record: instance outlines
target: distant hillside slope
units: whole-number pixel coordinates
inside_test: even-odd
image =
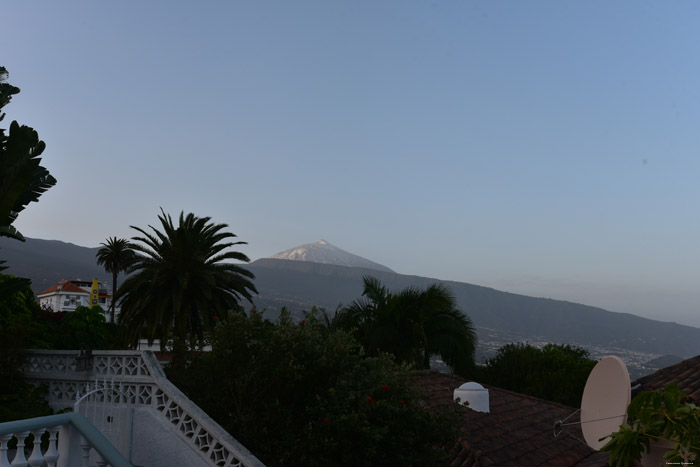
[[[96,277],[111,286],[111,277],[96,262],[96,253],[99,248],[88,248],[60,241],[27,238],[25,242],[20,242],[12,239],[0,238],[0,260],[5,260],[8,267],[5,273],[32,279],[32,289],[37,293],[57,283],[63,279],[79,279],[88,280]]]
[[[363,275],[373,275],[394,291],[409,286],[425,287],[433,282],[443,282],[451,288],[461,309],[469,315],[477,326],[510,332],[528,339],[542,338],[551,342],[606,346],[660,354],[672,354],[688,357],[700,354],[700,329],[673,323],[662,322],[565,301],[528,297],[470,284],[405,275],[371,269],[267,258],[258,260],[247,266],[256,276],[254,283],[261,295],[255,298],[256,307],[274,310],[286,305],[291,311],[311,308],[315,304],[333,311],[340,303],[344,305],[361,296]],[[111,278],[96,263],[95,255],[98,248],[87,248],[59,241],[28,239],[26,243],[0,238],[0,259],[7,261],[8,273],[32,279],[34,291],[38,292],[64,279],[88,279],[94,277],[111,285]]]
[[[524,336],[541,337],[552,342],[607,346],[654,353],[671,353],[687,356],[700,355],[700,329],[677,324],[652,320],[625,313],[616,313],[594,307],[564,301],[524,296],[470,284],[356,268],[267,258],[250,263],[249,268],[256,276],[255,285],[262,295],[255,300],[258,307],[275,307],[286,306],[291,310],[302,308],[310,309],[312,305],[324,306],[332,312],[339,303],[347,304],[360,296],[362,289],[362,275],[374,275],[391,289],[396,290],[409,286],[425,287],[434,282],[444,283],[451,288],[461,309],[469,315],[477,326],[512,332]]]

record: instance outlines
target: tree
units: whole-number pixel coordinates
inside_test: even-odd
[[[631,465],[642,457],[643,453],[650,451],[651,444],[668,443],[668,451],[664,455],[667,464],[691,465],[700,459],[700,407],[688,400],[687,395],[673,382],[659,391],[643,391],[633,399],[627,409],[628,421],[620,426],[620,430],[609,435],[610,440],[600,451],[610,452],[610,464],[619,467]]]
[[[43,193],[56,184],[55,178],[51,176],[48,170],[40,165],[41,160],[40,156],[45,148],[45,143],[39,139],[37,132],[32,128],[13,121],[10,125],[8,134],[0,127],[0,236],[13,238],[24,242],[22,234],[12,225],[21,211],[31,202],[36,202]],[[20,89],[5,82],[9,75],[5,67],[0,67],[0,122],[5,116],[1,109],[10,102],[13,96],[19,93]],[[0,295],[7,296],[21,289],[29,283],[28,279],[13,278],[13,280],[5,281],[0,289]],[[0,271],[7,269],[3,265],[5,261],[0,261]]]
[[[25,348],[35,348],[49,346],[42,338],[41,326],[35,321],[35,315],[40,312],[39,305],[29,285],[28,284],[8,295],[0,297],[0,422],[47,415],[52,413],[45,400],[46,391],[38,388],[27,382],[23,373]],[[0,286],[7,282],[16,280],[13,276],[0,274]]]
[[[112,237],[100,244],[104,246],[99,249],[96,255],[98,265],[103,265],[107,273],[111,273],[113,278],[112,285],[113,298],[110,306],[110,322],[114,322],[115,306],[115,298],[117,290],[117,277],[120,272],[126,272],[134,259],[134,253],[128,240]]]
[[[433,411],[422,405],[422,396],[412,384],[404,366],[398,366],[388,354],[368,358],[358,343],[345,331],[326,328],[313,312],[301,323],[295,323],[285,311],[275,323],[262,319],[262,314],[254,310],[249,315],[233,314],[215,327],[211,352],[192,352],[184,365],[170,365],[167,370],[168,378],[226,430],[269,466],[301,465],[306,466],[428,466],[449,464],[446,450],[453,447],[457,438],[456,423],[462,408],[452,403],[441,411]]]
[[[588,351],[582,348],[564,345],[547,344],[541,349],[528,344],[516,343],[518,344],[508,344],[500,348],[494,358],[487,360],[486,367],[481,369],[479,379],[484,383],[575,407],[579,406],[587,379],[596,362],[588,358]]]
[[[340,310],[338,320],[345,329],[352,331],[354,335],[363,345],[369,354],[374,355],[384,352],[394,355],[398,361],[414,364],[418,367],[429,368],[429,358],[433,355],[439,355],[443,361],[460,374],[466,374],[473,366],[477,337],[470,319],[456,307],[456,300],[447,287],[437,284],[431,284],[425,291],[409,287],[396,294],[392,293],[374,277],[366,276],[362,279],[364,284],[363,298],[355,301],[349,306]]]
[[[55,339],[54,347],[60,349],[102,349],[109,348],[111,341],[111,333],[115,330],[110,326],[116,326],[106,322],[104,310],[98,306],[86,307],[88,306],[79,306],[74,311],[67,313],[60,321],[58,326],[59,336]]]
[[[28,279],[0,274],[0,421],[50,414],[47,404],[41,404],[42,392],[25,381],[22,372],[18,370],[23,367],[23,350],[29,342],[33,342],[33,324],[32,308],[38,308]],[[24,241],[22,234],[12,225],[21,211],[32,202],[36,202],[45,191],[57,182],[41,164],[40,156],[45,148],[45,143],[39,139],[36,130],[13,121],[10,125],[8,134],[4,128],[0,128],[0,236]],[[5,67],[0,67],[0,122],[6,117],[2,110],[20,90],[6,82],[9,75]],[[4,261],[0,261],[0,271],[5,270]]]
[[[180,342],[185,342],[188,337],[201,337],[204,331],[211,331],[215,320],[225,317],[229,312],[242,310],[238,301],[243,298],[252,302],[251,292],[258,293],[251,281],[255,275],[237,264],[223,261],[232,260],[249,262],[248,257],[240,252],[226,250],[230,247],[247,243],[226,241],[237,236],[232,233],[223,231],[228,225],[211,223],[210,218],[181,213],[176,227],[171,217],[161,210],[160,220],[162,231],[148,225],[152,232],[133,226],[143,236],[133,237],[132,248],[136,254],[129,270],[131,274],[121,286],[116,295],[121,307],[119,322],[124,325],[127,339],[134,343],[140,336],[146,338],[152,343],[158,337],[163,348],[171,331]]]

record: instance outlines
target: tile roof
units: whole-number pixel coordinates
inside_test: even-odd
[[[54,292],[56,292],[59,290],[59,286],[61,286],[61,292],[79,293],[86,294],[90,293],[81,288],[75,285],[71,281],[63,280],[57,284],[43,291],[38,293],[37,296]]]
[[[637,384],[640,386],[633,391],[633,395],[645,390],[657,390],[671,383],[675,383],[692,399],[697,403],[700,403],[700,355],[698,355],[671,366],[664,368],[644,377],[637,379],[632,385],[634,388]]]
[[[506,390],[484,385],[489,390],[490,412],[484,413],[465,408],[464,422],[460,428],[462,435],[452,452],[454,456],[450,467],[507,466],[595,467],[608,465],[608,455],[594,450],[581,441],[583,437],[579,425],[570,425],[555,439],[553,432],[554,422],[570,416],[566,423],[580,420],[574,408]],[[443,404],[453,404],[453,391],[466,381],[454,376],[430,371],[413,377],[417,384],[424,392],[426,404],[431,407]]]

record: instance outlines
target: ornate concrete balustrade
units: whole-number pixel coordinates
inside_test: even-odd
[[[90,467],[91,450],[95,450],[96,466],[101,467],[107,466],[118,467],[133,467],[109,441],[82,415],[75,413],[65,413],[44,417],[0,423],[0,467],[40,467],[45,465],[49,467],[70,467],[77,466]],[[17,438],[17,446],[12,455],[11,464],[8,455],[8,444],[12,438]],[[32,451],[28,459],[25,454],[25,444],[30,434],[33,435]],[[41,437],[48,431],[48,447],[44,451],[41,447]]]
[[[72,407],[79,392],[84,392],[85,386],[96,380],[112,382],[121,389],[114,395],[116,407],[122,410],[125,438],[115,443],[119,449],[132,463],[157,467],[161,466],[264,467],[262,463],[189,399],[168,380],[153,353],[149,351],[93,351],[90,370],[78,371],[77,357],[79,351],[53,351],[33,350],[27,352],[25,375],[30,381],[47,385],[49,404],[56,410]]]

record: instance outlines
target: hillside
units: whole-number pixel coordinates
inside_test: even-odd
[[[383,272],[374,270],[267,258],[255,261],[248,266],[256,275],[256,285],[262,296],[255,299],[258,307],[278,308],[285,305],[292,311],[317,305],[332,311],[340,304],[347,304],[360,296],[362,289],[362,276],[368,274],[376,277],[393,291],[409,286],[424,287],[436,281],[451,287],[461,309],[469,315],[477,326],[505,331],[534,339],[539,338],[553,342],[606,346],[653,353],[671,353],[687,356],[700,354],[700,329],[675,323],[661,322],[623,313],[616,313],[594,307],[564,301],[524,296],[470,284]]]
[[[267,258],[258,260],[247,266],[256,276],[255,284],[260,293],[255,299],[256,306],[261,309],[266,308],[274,313],[284,306],[298,314],[316,304],[332,311],[340,304],[348,304],[361,295],[363,275],[374,275],[392,290],[411,286],[424,287],[435,282],[441,282],[451,287],[461,309],[466,312],[481,329],[491,329],[523,339],[593,346],[613,347],[658,354],[673,354],[686,357],[700,354],[700,329],[674,323],[662,322],[570,302],[514,294],[471,284],[404,275],[375,269],[342,266],[304,261]],[[7,261],[8,273],[30,278],[36,293],[64,279],[87,278],[96,277],[109,284],[112,278],[96,265],[95,254],[98,248],[88,248],[58,241],[29,239],[24,243],[0,238],[0,258]]]
[[[5,261],[8,268],[5,273],[32,279],[32,289],[37,293],[55,284],[64,279],[79,279],[88,280],[96,277],[101,281],[111,285],[112,281],[111,275],[107,274],[102,267],[97,266],[96,259],[96,254],[99,248],[88,248],[60,241],[26,238],[26,242],[21,242],[12,239],[0,238],[0,259]]]

